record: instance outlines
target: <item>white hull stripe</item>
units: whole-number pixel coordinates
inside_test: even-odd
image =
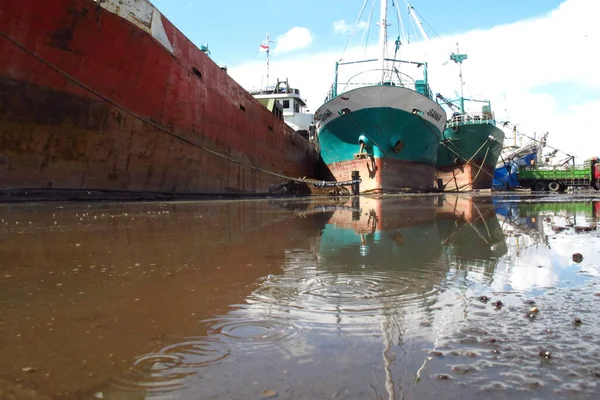
[[[146,0],[93,0],[99,3],[102,8],[123,18],[151,35],[169,51],[173,54],[175,50],[168,38],[162,22],[162,16],[158,9]]]
[[[434,101],[412,90],[403,87],[385,86],[369,86],[355,89],[344,93],[324,104],[315,112],[315,119],[317,130],[318,131],[326,124],[334,120],[340,116],[342,110],[347,109],[351,111],[349,112],[370,108],[381,108],[385,107],[389,108],[400,109],[409,113],[419,112],[422,118],[435,126],[441,135],[445,127],[447,117],[443,108]]]

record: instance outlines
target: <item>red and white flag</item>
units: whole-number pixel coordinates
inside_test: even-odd
[[[269,50],[269,46],[265,44],[261,44],[260,46],[260,50],[263,51],[267,51]]]

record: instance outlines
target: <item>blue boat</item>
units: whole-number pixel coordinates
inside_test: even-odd
[[[539,140],[531,137],[526,144],[519,146],[516,145],[516,128],[515,131],[515,145],[504,147],[495,169],[492,188],[498,190],[503,190],[512,189],[520,186],[518,172],[520,166],[531,166],[539,164],[541,159],[543,150],[546,145],[547,133]]]

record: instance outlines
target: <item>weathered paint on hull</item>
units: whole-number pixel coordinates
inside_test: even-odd
[[[504,132],[492,124],[483,123],[479,124],[459,125],[457,131],[450,128],[444,129],[444,138],[449,140],[447,146],[439,145],[436,167],[437,173],[436,179],[442,179],[446,191],[466,191],[491,188],[496,164],[503,147],[504,137]]]
[[[319,129],[319,139],[322,158],[338,181],[345,181],[351,179],[351,171],[359,170],[362,181],[360,188],[361,193],[370,192],[388,192],[408,190],[429,190],[434,186],[435,166],[440,137],[436,127],[421,117],[397,108],[385,107],[359,109],[346,115],[338,116]],[[360,139],[365,138],[365,151],[370,157],[357,159],[356,155],[360,150]],[[416,96],[425,97],[415,93]]]
[[[405,191],[412,191],[416,189],[428,190],[432,188],[435,172],[435,168],[429,165],[414,163],[388,158],[366,158],[368,159],[353,160],[334,163],[327,165],[337,181],[345,181],[351,178],[352,171],[358,171],[361,179],[360,188],[360,193],[389,193]]]
[[[94,0],[24,0],[17,2],[3,2],[0,6],[0,98],[0,190],[46,188],[72,190],[105,190],[208,194],[245,193],[267,193],[270,185],[285,179],[247,168],[202,150],[201,146],[247,164],[291,177],[312,176],[319,155],[311,144],[270,113],[191,42],[145,0],[107,0],[100,6]],[[142,11],[135,19],[126,7]],[[111,11],[110,5],[122,7]]]
[[[463,166],[462,169],[457,167],[446,170],[437,169],[437,179],[442,179],[444,187],[444,191],[456,191],[461,192],[466,191],[486,189],[491,189],[492,180],[495,168],[485,164],[481,167],[483,160],[482,158],[474,160],[470,163]]]

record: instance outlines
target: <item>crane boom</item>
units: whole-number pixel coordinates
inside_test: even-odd
[[[436,96],[436,98],[442,101],[441,105],[446,105],[450,108],[457,111],[459,110],[459,107],[456,105],[450,100],[439,93],[437,93]]]

